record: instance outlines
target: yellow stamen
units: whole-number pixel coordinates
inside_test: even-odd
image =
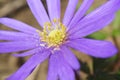
[[[65,41],[66,37],[66,28],[58,19],[54,19],[53,22],[55,23],[53,25],[50,23],[49,22],[45,23],[44,28],[42,32],[39,32],[41,39],[41,41],[45,42],[48,46],[49,47],[53,46],[54,47],[58,47]]]

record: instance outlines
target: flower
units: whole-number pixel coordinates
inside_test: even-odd
[[[85,35],[86,36],[101,29],[105,26],[109,24],[114,19],[115,15],[115,13],[119,10],[120,0],[110,0],[92,12],[87,15],[85,15],[86,12],[92,4],[94,0],[84,0],[82,4],[76,13],[75,14],[75,9],[78,2],[78,0],[69,0],[63,20],[61,22],[60,15],[60,0],[46,0],[47,3],[49,16],[47,15],[46,11],[43,6],[41,0],[27,0],[27,2],[32,12],[40,25],[41,27],[42,25],[43,30],[41,31],[30,26],[26,24],[16,20],[8,18],[0,18],[0,23],[19,31],[10,31],[0,30],[0,40],[7,40],[7,42],[1,42],[0,45],[0,52],[1,54],[6,53],[22,51],[26,51],[26,52],[19,54],[12,54],[17,57],[22,57],[30,55],[32,55],[30,59],[16,72],[6,79],[9,80],[24,80],[30,75],[37,65],[41,64],[44,60],[48,58],[49,60],[49,64],[48,75],[47,80],[57,80],[58,78],[61,80],[75,80],[74,70],[78,70],[80,67],[79,63],[74,55],[69,48],[72,48],[85,53],[92,56],[100,58],[106,58],[114,56],[117,52],[117,50],[115,46],[111,43],[107,41],[103,41],[90,39],[85,38]]]

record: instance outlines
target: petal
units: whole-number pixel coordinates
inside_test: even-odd
[[[7,80],[25,80],[25,78],[27,78],[32,72],[36,66],[40,64],[47,58],[49,58],[47,57],[51,54],[47,51],[40,54],[41,53],[38,53],[36,54],[31,57],[20,69],[9,77],[8,76]]]
[[[60,80],[75,80],[75,77],[74,72],[71,67],[67,64],[64,58],[61,53],[56,54],[59,56],[57,58],[59,59],[59,63],[58,68],[59,66],[58,71],[58,72]]]
[[[11,40],[16,41],[21,40],[19,41],[26,40],[33,39],[33,35],[29,35],[24,33],[18,32],[8,31],[0,30],[0,40]]]
[[[87,54],[95,57],[106,58],[114,56],[117,52],[117,50],[115,46],[110,42],[106,41],[95,40],[82,38],[83,39],[79,39],[71,40],[68,44],[69,46],[79,51]]]
[[[70,23],[68,27],[74,27],[75,24],[84,16],[87,11],[91,6],[94,1],[95,0],[83,0],[83,2],[78,10]]]
[[[68,26],[69,23],[74,15],[74,13],[76,9],[77,3],[78,5],[78,0],[69,0],[68,6],[67,6],[63,20],[63,24],[66,26]]]
[[[76,70],[80,69],[80,65],[76,57],[71,51],[72,50],[67,49],[69,48],[65,46],[63,46],[61,51],[65,59],[72,68]]]
[[[69,30],[70,35],[74,34],[74,36],[77,35],[76,39],[78,37],[78,33],[80,38],[81,37],[86,36],[101,29],[105,26],[109,24],[113,19],[116,12],[118,11],[119,7],[118,7],[120,4],[120,0],[109,0],[108,2],[104,4],[100,7],[96,9],[96,10],[89,14],[80,21],[79,21],[77,25],[73,25],[77,27],[73,28],[75,29],[71,28],[70,32]],[[82,36],[80,33],[83,32]]]
[[[111,14],[107,16],[102,17],[96,21],[93,21],[94,22],[88,23],[86,22],[85,24],[83,24],[84,26],[83,28],[79,29],[80,30],[71,34],[71,36],[69,38],[72,38],[73,39],[73,38],[80,38],[80,37],[84,37],[97,31],[100,30],[109,24],[113,21],[115,16],[114,14]],[[91,20],[92,21],[92,20]],[[87,23],[87,24],[86,23]]]
[[[42,27],[43,27],[46,22],[50,22],[48,16],[44,7],[41,1],[42,0],[27,0],[27,2],[32,12],[39,23]]]
[[[59,61],[57,57],[57,53],[55,53],[51,55],[49,60],[49,64],[48,73],[47,80],[58,80],[58,65]]]
[[[48,10],[51,21],[53,21],[55,19],[60,19],[60,0],[46,0],[47,2]]]
[[[31,50],[18,54],[13,54],[13,56],[18,57],[23,57],[32,55],[36,53],[40,52],[41,49],[40,48],[36,48]]]
[[[32,41],[15,41],[13,42],[1,42],[0,45],[0,53],[5,53],[16,52],[30,49],[37,47],[36,44],[36,42]]]
[[[37,29],[34,28],[26,24],[21,22],[14,19],[6,18],[0,18],[0,23],[5,25],[16,30],[20,30],[19,31],[31,34],[35,34]]]

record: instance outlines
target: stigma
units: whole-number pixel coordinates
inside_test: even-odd
[[[55,19],[51,22],[53,23],[48,22],[47,21],[44,25],[43,31],[41,32],[39,32],[40,38],[41,41],[45,43],[48,47],[55,47],[59,48],[60,46],[61,45],[65,42],[67,34],[66,36],[66,26],[65,28],[64,24],[61,23],[59,19]]]

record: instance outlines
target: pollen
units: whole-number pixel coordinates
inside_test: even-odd
[[[39,32],[39,34],[41,39],[40,40],[45,43],[46,43],[48,47],[58,47],[62,44],[63,44],[66,38],[66,28],[58,19],[54,19],[52,22],[54,23],[48,23],[50,22],[45,23],[44,28],[42,32]]]

